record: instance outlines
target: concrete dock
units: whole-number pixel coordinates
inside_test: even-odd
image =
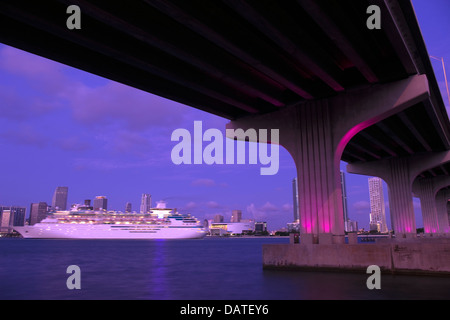
[[[324,270],[366,272],[368,265],[378,265],[383,273],[429,275],[443,275],[450,276],[450,238],[434,239],[407,239],[403,240],[385,239],[377,243],[369,244],[299,244],[295,243],[287,244],[271,244],[263,245],[263,268],[270,269]]]

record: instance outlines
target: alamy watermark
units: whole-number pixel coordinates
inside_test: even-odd
[[[371,290],[376,289],[381,289],[381,271],[379,266],[377,265],[371,265],[367,267],[366,273],[372,275],[367,278],[366,284],[367,288]]]
[[[75,265],[71,265],[67,267],[66,272],[68,274],[72,274],[67,278],[66,283],[66,285],[69,290],[71,290],[75,289],[80,290],[81,288],[81,270],[79,266]]]
[[[266,166],[260,168],[260,175],[275,175],[279,169],[279,129],[270,129],[270,138],[267,129],[261,129],[257,130],[252,128],[246,130],[240,129],[226,129],[226,137],[229,139],[224,139],[222,132],[218,129],[211,128],[203,132],[202,125],[202,121],[194,121],[193,137],[189,130],[181,128],[173,130],[171,137],[171,141],[180,141],[172,148],[171,155],[171,159],[173,163],[177,165],[184,164],[206,164],[210,165],[215,164],[246,164],[246,145],[245,141],[257,141],[262,143],[248,143],[248,164],[258,164],[258,159],[260,164]],[[269,155],[267,142],[270,142],[270,153]],[[203,142],[209,142],[203,149]],[[235,149],[235,142],[237,139],[237,144]]]
[[[370,15],[366,21],[366,25],[369,30],[377,29],[381,29],[381,11],[379,6],[375,5],[371,5],[367,8],[366,13]]]
[[[75,5],[71,5],[67,7],[66,12],[66,13],[71,15],[66,19],[66,26],[69,30],[80,29],[81,29],[81,10],[79,6]]]

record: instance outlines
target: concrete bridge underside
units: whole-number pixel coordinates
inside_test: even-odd
[[[314,1],[224,0],[211,1],[153,0],[120,2],[71,0],[28,1],[20,0],[0,1],[0,42],[4,43],[229,119],[229,128],[280,128],[280,143],[290,152],[297,166],[299,188],[302,243],[343,243],[344,232],[338,162],[342,160],[360,167],[360,173],[365,174],[364,164],[375,162],[389,163],[387,176],[392,201],[391,214],[395,231],[399,236],[414,233],[415,228],[412,210],[411,186],[414,180],[404,158],[429,155],[450,150],[450,124],[412,5],[409,0]],[[69,30],[66,26],[66,7],[77,4],[81,10],[81,30]],[[381,30],[368,30],[366,9],[371,5],[378,5],[381,11]],[[434,174],[449,171],[444,164],[431,169]],[[418,174],[425,176],[431,171],[423,170]]]

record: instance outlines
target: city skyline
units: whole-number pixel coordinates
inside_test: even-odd
[[[170,141],[171,132],[179,128],[191,129],[195,120],[202,120],[205,129],[214,128],[224,131],[228,120],[74,69],[4,45],[0,45],[0,98],[3,103],[0,107],[0,145],[15,157],[3,157],[0,162],[5,183],[0,190],[0,204],[30,208],[30,204],[44,201],[51,204],[51,193],[57,185],[70,186],[68,203],[77,203],[98,194],[103,194],[109,199],[108,206],[122,210],[127,202],[131,202],[134,208],[139,208],[139,195],[150,189],[155,200],[167,200],[170,206],[200,218],[213,218],[215,214],[223,214],[229,220],[233,209],[240,208],[245,216],[266,221],[273,228],[280,228],[292,221],[292,179],[297,173],[293,159],[284,148],[280,148],[280,170],[276,175],[261,177],[259,165],[204,165],[176,166],[170,159],[170,151],[175,144]],[[450,23],[445,15],[441,14],[449,5],[441,1],[433,2],[414,0],[418,18],[430,55],[443,58],[450,65],[450,45],[441,39],[447,38]],[[367,177],[346,173],[348,212],[349,219],[358,221],[361,228],[369,229],[369,203]],[[446,104],[448,108],[441,64],[433,59],[432,64]],[[417,227],[423,226],[419,202],[414,199]],[[387,224],[390,229],[389,208],[386,207]],[[341,170],[345,172],[345,163],[341,163]]]
[[[101,210],[108,211],[114,211],[130,213],[148,213],[152,207],[151,195],[143,193],[141,196],[139,212],[131,210],[132,206],[132,202],[125,202],[125,211],[118,208],[108,208],[108,198],[105,196],[97,196],[93,198],[93,207],[90,207],[91,199],[85,199],[81,202],[74,202],[67,206],[66,210],[70,210],[74,208],[79,209],[85,209],[97,211]],[[65,211],[57,206],[50,206],[45,202],[42,201],[38,203],[31,203],[29,212],[23,206],[23,220],[28,222],[32,225],[44,219],[48,211],[54,210]],[[347,195],[345,183],[345,172],[340,172],[342,191],[342,198],[344,210],[344,221],[351,221],[346,213],[347,205],[346,203]],[[57,199],[60,197],[59,201],[68,197],[68,187],[56,187],[55,191],[52,198],[52,203],[58,203]],[[242,218],[242,210],[233,209],[228,219],[230,223],[239,223]],[[371,180],[378,181],[376,187],[383,192],[382,179],[374,177],[368,178],[369,184],[369,199],[371,202],[371,207],[373,207],[372,200]],[[293,197],[293,208],[298,206],[297,178],[292,179]],[[213,218],[204,218],[207,220],[218,222],[225,222],[225,217],[221,214],[215,214]],[[287,225],[297,221],[294,209],[294,220],[288,222],[280,227],[274,228],[279,230],[286,229]],[[369,229],[371,225],[372,219],[369,219]],[[375,195],[380,199],[379,192]],[[20,208],[17,206],[11,206],[11,208]],[[256,222],[258,219],[249,219]],[[0,219],[3,218],[0,211]],[[13,221],[17,221],[16,216]],[[385,206],[383,203],[383,212]],[[381,194],[381,199],[384,197]],[[267,225],[266,221],[263,222]]]

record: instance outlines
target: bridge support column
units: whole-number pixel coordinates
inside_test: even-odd
[[[416,236],[416,228],[412,194],[412,182],[409,174],[410,172],[408,163],[405,159],[395,158],[390,160],[389,172],[385,180],[388,185],[389,205],[392,227],[395,232],[396,236],[402,235],[404,237]]]
[[[422,215],[423,219],[424,227],[424,232],[427,234],[432,234],[439,233],[438,221],[437,216],[436,200],[434,188],[433,179],[429,178],[427,179],[420,179],[418,183],[419,187],[417,194],[420,199]]]
[[[448,189],[443,189],[438,192],[436,196],[436,203],[437,217],[439,228],[440,233],[449,234],[450,232],[450,223],[448,215],[447,206],[448,201],[450,198],[450,190]]]
[[[449,228],[450,226],[450,202],[447,202],[447,207],[446,205],[447,211],[447,215],[449,223]],[[450,201],[450,198],[449,199]],[[449,232],[450,234],[450,231]]]
[[[278,129],[280,136],[279,143],[289,151],[295,162],[297,170],[298,189],[300,201],[300,220],[301,224],[300,237],[300,243],[344,243],[344,228],[342,198],[340,183],[340,162],[335,157],[336,151],[333,145],[332,123],[330,117],[330,107],[327,100],[308,102],[298,107],[285,109],[263,116],[241,119],[234,121],[227,125],[227,129],[249,128],[262,129]]]
[[[416,179],[413,186],[413,191],[420,197],[424,224],[424,231],[429,234],[448,233],[450,232],[448,225],[449,221],[446,209],[446,200],[445,198],[447,193],[446,187],[450,186],[450,176],[434,176],[436,177]]]
[[[344,243],[344,229],[342,195],[340,180],[340,161],[346,145],[358,132],[427,98],[428,94],[428,83],[425,75],[417,75],[404,80],[340,94],[336,97],[320,100],[307,101],[297,105],[286,107],[274,112],[237,119],[227,124],[227,137],[233,137],[235,133],[229,134],[228,129],[256,129],[279,130],[279,144],[286,147],[296,163],[300,204],[301,243],[306,244],[319,243]],[[398,183],[400,187],[408,184],[399,177]],[[261,142],[267,142],[262,140],[255,140]]]

